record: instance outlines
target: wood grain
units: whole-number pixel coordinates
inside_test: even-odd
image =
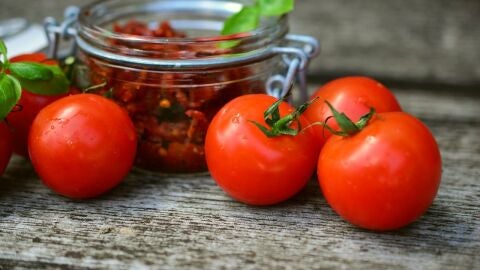
[[[480,159],[480,99],[453,92],[435,92],[418,89],[403,89],[396,92],[405,110],[417,115],[427,123],[437,138],[443,157],[443,177],[438,196],[429,210],[420,220],[401,230],[387,233],[376,233],[358,229],[341,220],[325,202],[314,178],[301,193],[289,201],[273,207],[251,207],[231,200],[217,187],[208,175],[186,176],[171,176],[152,174],[136,170],[117,188],[99,199],[84,201],[73,201],[54,194],[42,185],[27,161],[15,158],[0,182],[0,269],[33,269],[154,269],[177,268],[253,269],[266,268],[271,269],[329,268],[352,269],[478,269],[480,264],[480,171],[478,167]]]
[[[323,79],[344,74],[367,74],[399,84],[395,91],[404,109],[425,121],[437,138],[443,158],[443,177],[438,195],[431,208],[420,220],[401,230],[387,233],[375,233],[353,227],[338,217],[326,203],[314,178],[301,193],[289,201],[273,207],[252,207],[233,201],[222,192],[208,175],[174,176],[152,174],[136,170],[117,188],[99,199],[84,201],[73,201],[57,195],[44,187],[27,161],[16,157],[0,180],[0,269],[163,269],[167,268],[264,269],[480,269],[480,97],[479,92],[480,74],[479,25],[480,2],[476,0],[404,0],[341,1],[335,0],[300,0],[291,19],[292,32],[316,36],[323,44],[323,53],[311,66],[310,77]],[[21,15],[38,22],[50,14],[60,19],[64,8],[72,4],[83,5],[91,0],[16,0],[0,2],[0,19]],[[441,90],[429,84],[442,85]]]

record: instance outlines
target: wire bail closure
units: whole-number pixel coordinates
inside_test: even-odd
[[[285,39],[294,45],[304,45],[300,48],[295,46],[289,47],[274,47],[272,52],[282,55],[283,62],[288,66],[286,74],[287,75],[279,74],[274,75],[267,80],[266,88],[267,94],[268,94],[277,98],[283,98],[293,86],[296,79],[300,92],[300,98],[303,102],[308,99],[308,95],[306,81],[306,71],[311,59],[317,56],[320,52],[320,43],[314,38],[309,36],[289,34]]]
[[[61,58],[75,54],[77,47],[90,54],[100,58],[120,64],[130,64],[152,68],[180,69],[182,68],[201,69],[207,67],[214,67],[218,68],[230,66],[233,64],[239,64],[251,62],[256,60],[263,59],[276,55],[280,55],[287,68],[285,74],[276,74],[270,77],[266,83],[266,93],[277,98],[283,98],[297,81],[300,92],[299,98],[303,101],[308,99],[306,80],[306,72],[311,59],[317,56],[320,52],[320,44],[316,39],[310,36],[303,35],[287,34],[284,38],[290,46],[282,47],[274,46],[270,46],[250,54],[246,54],[236,57],[201,60],[173,60],[151,59],[119,55],[93,47],[77,33],[76,25],[80,11],[80,8],[76,6],[70,6],[64,10],[64,21],[58,22],[54,17],[47,17],[44,22],[44,26],[48,42],[48,55],[52,58]],[[60,41],[71,41],[71,46],[60,54]]]
[[[59,48],[61,39],[66,41],[71,39],[76,36],[77,32],[74,26],[76,24],[80,10],[80,8],[76,6],[70,6],[65,9],[64,14],[64,21],[60,23],[53,17],[49,17],[45,18],[44,23],[44,27],[48,42],[48,56],[51,58],[58,58],[59,54]],[[71,55],[75,52],[76,46],[74,41],[72,45],[69,50],[65,52],[65,55]]]

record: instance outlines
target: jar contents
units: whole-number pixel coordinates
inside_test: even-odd
[[[94,57],[85,56],[84,62],[90,67],[92,84],[107,84],[98,93],[110,96],[119,104],[127,110],[135,125],[139,138],[136,162],[137,166],[150,170],[173,173],[185,173],[202,172],[207,170],[204,154],[204,140],[209,122],[215,114],[226,102],[240,95],[257,92],[263,92],[263,84],[261,79],[252,79],[254,72],[248,66],[227,68],[223,70],[186,72],[174,71],[154,71],[146,69],[128,68],[110,65]],[[185,45],[171,45],[179,48],[164,50],[164,44],[140,43],[132,43],[122,40],[112,40],[110,45],[128,49],[136,49],[150,53],[147,57],[176,59],[193,58],[197,54],[205,55],[209,50],[193,51],[191,46]],[[115,33],[126,35],[168,38],[182,38],[186,35],[172,28],[168,22],[164,21],[154,28],[149,28],[147,24],[133,19],[123,24],[115,23],[112,28]]]

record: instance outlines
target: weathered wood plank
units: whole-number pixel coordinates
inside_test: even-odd
[[[398,80],[431,81],[470,84],[480,84],[480,26],[478,19],[480,12],[480,0],[459,0],[455,1],[441,0],[411,0],[397,1],[393,0],[349,1],[327,0],[297,0],[296,9],[290,18],[292,32],[316,36],[322,43],[323,51],[321,57],[311,65],[311,75],[338,74],[366,74]],[[64,8],[71,4],[81,5],[92,2],[92,0],[14,0],[16,1],[0,1],[0,19],[8,18],[12,16],[24,16],[34,21],[41,22],[45,16],[54,16],[61,19]]]
[[[442,183],[437,199],[425,216],[407,228],[394,232],[379,234],[358,229],[342,221],[325,203],[315,179],[296,197],[278,206],[262,208],[245,206],[226,197],[207,175],[191,177],[160,176],[139,171],[132,172],[124,183],[104,197],[87,201],[74,201],[55,195],[41,184],[28,162],[17,158],[11,164],[7,172],[0,180],[0,269],[60,269],[109,268],[113,269],[184,268],[267,268],[290,269],[296,268],[401,269],[480,269],[480,159],[480,97],[476,88],[460,92],[454,87],[439,92],[413,87],[395,90],[404,108],[426,122],[435,134],[441,149],[444,167]],[[394,81],[479,84],[480,78],[479,23],[480,2],[474,0],[446,1],[425,0],[387,1],[363,1],[301,0],[291,20],[293,32],[315,35],[323,42],[323,54],[312,66],[311,77],[329,76],[345,73],[370,74]],[[0,1],[0,18],[23,15],[38,22],[48,14],[60,18],[66,5],[91,2],[76,0]]]
[[[323,53],[312,67],[312,74],[368,74],[398,80],[423,81],[435,81],[455,83],[478,83],[480,79],[480,25],[477,20],[480,13],[480,1],[472,0],[450,1],[424,0],[391,1],[377,0],[369,1],[303,0],[297,2],[297,9],[292,17],[292,31],[316,36],[322,43]]]
[[[477,117],[480,113],[480,99],[448,92],[439,93],[414,90],[396,92],[404,109],[424,119],[436,136],[442,152],[444,167],[442,183],[436,200],[425,216],[410,226],[399,231],[387,233],[374,233],[358,229],[342,221],[326,204],[314,178],[298,196],[277,206],[261,208],[247,206],[233,201],[222,193],[208,175],[179,177],[155,175],[139,171],[133,172],[123,184],[105,196],[90,201],[74,201],[55,195],[40,183],[27,161],[15,159],[1,180],[0,199],[0,266],[22,269],[103,268],[120,269],[137,268],[243,268],[250,269],[267,268],[290,269],[296,268],[401,269],[479,269],[480,263],[480,172],[477,165],[480,160],[480,122]],[[463,110],[454,109],[454,104],[461,104]]]

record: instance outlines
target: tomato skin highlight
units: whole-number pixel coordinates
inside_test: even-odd
[[[39,63],[47,60],[47,55],[43,53],[27,53],[25,54],[21,54],[11,58],[11,59],[8,60],[13,63],[18,62],[39,62]]]
[[[400,105],[392,92],[379,82],[368,77],[358,76],[351,76],[335,79],[322,86],[311,96],[311,100],[318,97],[318,100],[311,104],[304,114],[310,123],[320,122],[324,122],[327,118],[333,116],[325,101],[327,101],[337,110],[346,114],[352,121],[356,122],[373,107],[377,113],[396,111],[402,111]],[[330,132],[319,125],[312,126],[322,146],[331,135]],[[326,123],[335,130],[339,129],[335,119],[332,118]]]
[[[29,138],[29,150],[31,161],[36,171],[44,183],[59,194],[72,198],[84,199],[97,196],[109,190],[119,184],[128,173],[132,166],[135,156],[137,142],[136,131],[126,111],[113,102],[99,95],[87,94],[79,94],[70,96],[57,100],[40,111],[32,125]]]
[[[363,228],[380,231],[397,229],[407,225],[419,218],[428,208],[434,200],[440,183],[441,173],[441,156],[435,139],[428,129],[422,122],[406,113],[400,112],[378,113],[363,130],[350,137],[332,136],[325,144],[320,154],[317,171],[319,182],[323,193],[327,201],[334,210],[346,220],[353,224]]]
[[[1,122],[0,123],[0,176],[3,174],[9,162],[12,155],[12,135],[10,130],[6,123],[3,121]]]
[[[312,176],[318,159],[319,148],[315,141],[314,133],[309,129],[302,131],[296,136],[282,136],[269,138],[257,127],[250,121],[255,121],[266,126],[262,113],[277,100],[273,97],[262,94],[251,94],[238,97],[225,105],[214,117],[207,131],[205,147],[207,164],[212,177],[225,192],[238,201],[253,205],[269,205],[281,202],[291,197],[301,190]],[[291,106],[284,102],[280,106],[280,115],[284,116],[294,110]],[[300,120],[303,127],[309,124],[301,115]]]

